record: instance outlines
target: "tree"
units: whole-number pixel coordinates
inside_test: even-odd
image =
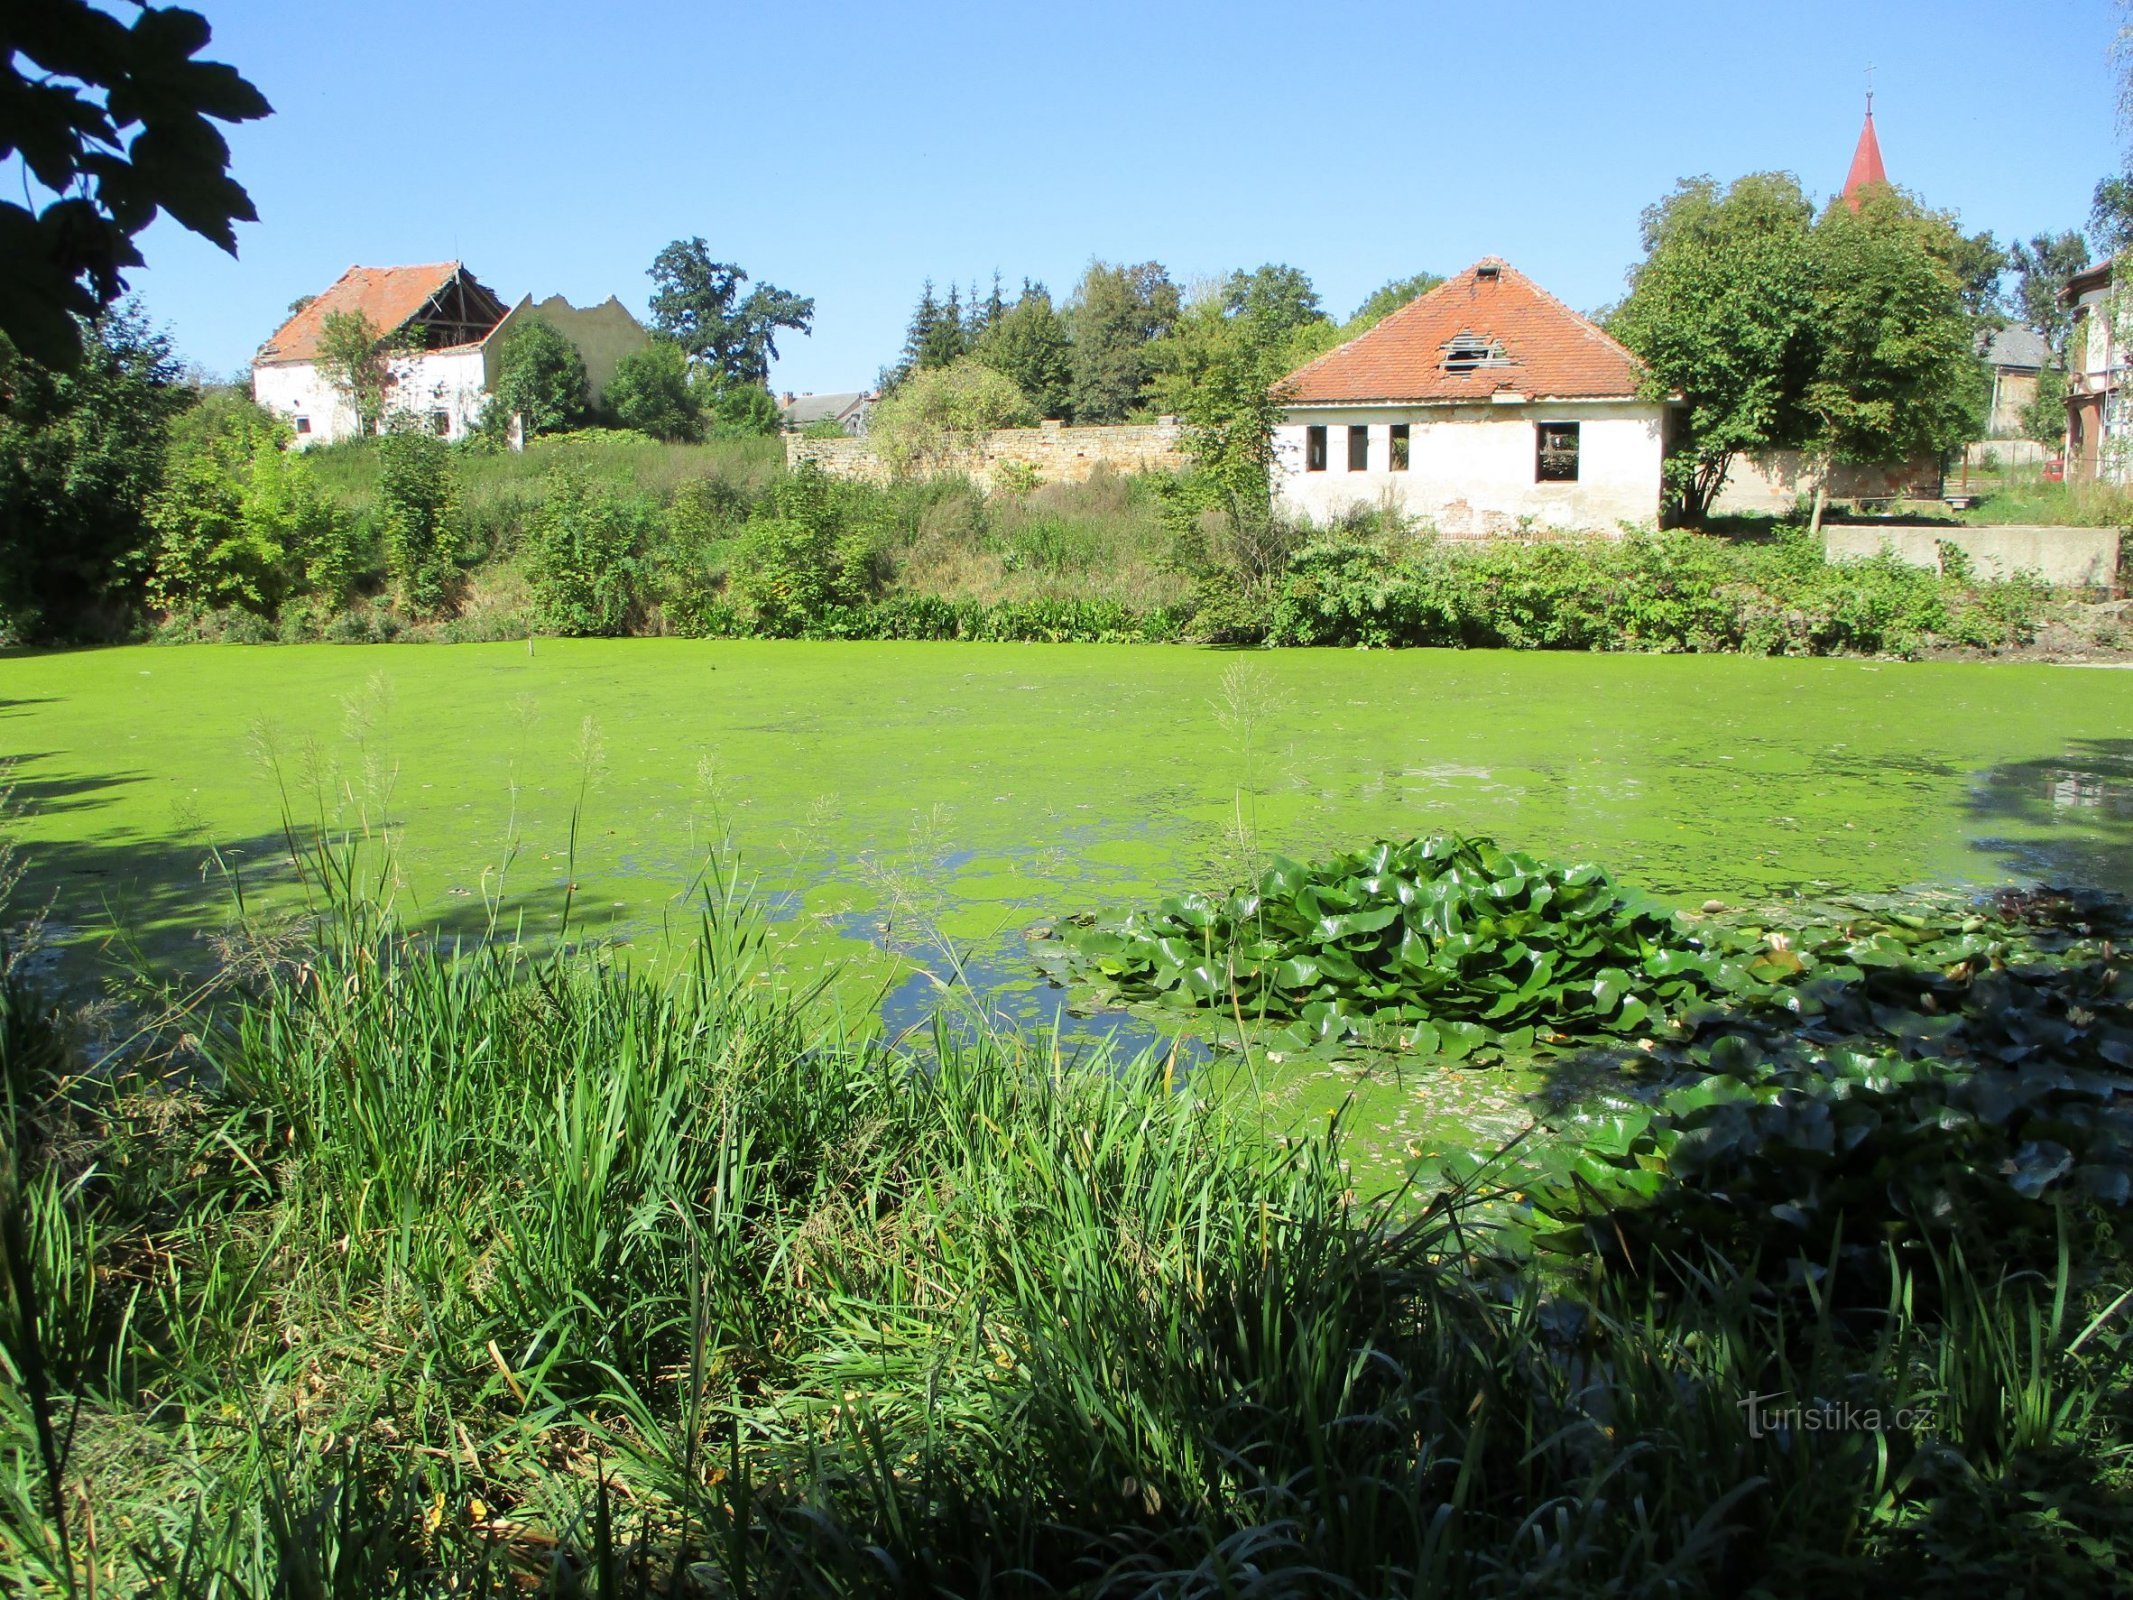
[[[760,384],[727,383],[714,386],[710,399],[711,436],[715,438],[748,438],[775,435],[782,425],[782,412],[776,398]]]
[[[138,601],[149,539],[145,513],[161,479],[166,429],[190,401],[166,336],[153,330],[133,304],[122,302],[92,322],[71,366],[46,366],[0,341],[0,636],[34,640],[59,640],[114,634]]]
[[[874,451],[901,472],[939,461],[980,433],[995,429],[1030,425],[1037,417],[1026,396],[1007,377],[970,356],[945,367],[918,372],[873,408],[868,422],[868,439]]]
[[[1151,373],[1147,347],[1170,330],[1181,313],[1181,296],[1166,270],[1157,262],[1116,266],[1092,261],[1076,291],[1068,313],[1072,345],[1072,409],[1078,423],[1117,423],[1144,400]]]
[[[2072,321],[2072,311],[2061,304],[2061,296],[2071,278],[2089,264],[2087,244],[2078,231],[2066,230],[2056,234],[2039,233],[2026,243],[2018,242],[2010,247],[2010,265],[2017,278],[2013,301],[2023,323],[2045,338],[2053,353],[2063,359]]]
[[[1965,311],[1979,332],[1991,332],[2005,325],[2006,317],[2000,283],[2010,264],[2010,254],[1989,231],[1965,236],[1952,213],[1931,213],[1933,219],[1939,226],[1930,231],[1935,250],[1948,265]]]
[[[1025,282],[1017,299],[989,323],[974,352],[976,359],[1013,382],[1041,418],[1065,419],[1070,415],[1072,374],[1071,347],[1066,327],[1044,285]]]
[[[1803,399],[1810,421],[1804,443],[1825,465],[1815,498],[1815,532],[1827,497],[1827,467],[1836,462],[1888,462],[1937,455],[1979,435],[1988,395],[1985,373],[1976,356],[1976,331],[1950,258],[1948,219],[1924,211],[1908,197],[1892,189],[1864,196],[1858,208],[1833,203],[1813,230],[1816,286],[1815,366]]]
[[[929,370],[945,368],[968,354],[969,334],[965,327],[959,290],[952,284],[947,301],[939,306],[936,314],[926,328],[917,353],[916,370]]]
[[[656,287],[650,305],[655,330],[672,339],[691,360],[700,363],[724,381],[768,385],[769,363],[777,357],[775,338],[779,330],[811,331],[815,301],[763,283],[740,295],[750,276],[736,265],[712,261],[702,238],[672,242],[659,253],[649,271]]]
[[[1683,432],[1668,465],[1668,486],[1689,522],[1700,522],[1722,489],[1736,455],[1798,444],[1809,428],[1805,397],[1816,359],[1818,316],[1813,209],[1797,180],[1788,173],[1746,175],[1723,191],[1708,176],[1685,180],[1643,215],[1644,260],[1632,270],[1630,291],[1608,329],[1641,358],[1646,370],[1644,393],[1655,401],[1681,395]]]
[[[0,160],[19,158],[27,175],[54,198],[40,208],[0,201],[0,332],[24,355],[53,369],[70,369],[83,354],[79,319],[94,319],[126,291],[125,270],[144,264],[133,240],[162,212],[234,256],[234,222],[257,220],[247,192],[228,175],[229,149],[212,122],[236,123],[266,117],[272,109],[257,89],[226,64],[194,59],[212,37],[202,17],[184,9],[138,6],[129,26],[88,0],[36,0],[7,7],[0,34]]]
[[[2133,176],[2122,174],[2107,177],[2098,183],[2094,192],[2088,230],[2090,239],[2098,255],[2107,258],[2133,248]]]
[[[1249,273],[1235,270],[1225,282],[1221,297],[1224,310],[1232,318],[1244,318],[1268,337],[1282,340],[1308,325],[1325,320],[1318,295],[1308,276],[1296,267],[1268,263]]]
[[[358,435],[367,437],[380,431],[395,382],[394,360],[406,351],[415,336],[407,329],[384,335],[361,310],[329,312],[323,320],[318,346],[317,366],[327,382],[356,415]]]
[[[603,395],[603,403],[618,425],[667,441],[693,441],[703,436],[704,402],[697,386],[691,382],[688,361],[680,347],[669,339],[655,338],[647,347],[622,356]]]
[[[1442,276],[1424,271],[1408,277],[1391,280],[1372,293],[1358,308],[1342,331],[1348,337],[1355,337],[1403,306],[1445,282]]]
[[[492,415],[505,427],[513,416],[522,418],[525,438],[582,427],[590,407],[587,373],[581,352],[563,333],[537,315],[528,315],[505,336],[498,360],[498,376],[484,421]]]

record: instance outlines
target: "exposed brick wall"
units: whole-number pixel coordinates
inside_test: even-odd
[[[1076,483],[1087,479],[1101,466],[1121,474],[1182,471],[1188,464],[1179,424],[1167,419],[1154,424],[1070,427],[1048,422],[1036,428],[996,430],[979,436],[967,447],[928,461],[919,471],[924,476],[964,475],[988,491],[993,488],[996,468],[1017,462],[1035,470],[1041,483]],[[832,475],[884,482],[894,474],[863,438],[813,439],[790,433],[785,439],[788,466],[811,460]]]

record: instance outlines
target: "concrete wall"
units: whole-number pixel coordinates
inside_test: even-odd
[[[1409,515],[1426,520],[1445,538],[1478,538],[1519,532],[1522,524],[1565,531],[1618,532],[1622,524],[1652,524],[1660,513],[1663,408],[1632,402],[1531,403],[1446,406],[1294,408],[1276,431],[1276,496],[1280,505],[1322,523],[1355,506],[1373,507],[1389,496]],[[1580,425],[1578,481],[1536,482],[1537,423],[1574,421]],[[1390,469],[1390,426],[1404,421],[1410,427],[1410,465],[1404,472]],[[1326,470],[1306,471],[1306,432],[1313,424],[1327,427]],[[1348,429],[1355,424],[1367,427],[1367,468],[1348,471]]]
[[[2045,526],[1954,527],[1824,524],[1825,550],[1832,562],[1867,557],[1885,549],[1914,565],[1937,569],[1941,564],[1938,546],[1943,541],[1963,551],[1979,576],[2006,576],[2018,571],[2033,572],[2052,584],[2098,588],[2115,586],[2121,537],[2117,529]]]
[[[444,438],[463,438],[478,420],[488,398],[483,346],[468,345],[393,359],[391,366],[393,381],[386,403],[388,414],[410,413],[425,427],[440,411],[445,417]],[[253,370],[253,395],[259,404],[282,415],[297,431],[296,446],[336,442],[356,435],[358,423],[353,409],[334,389],[314,362],[291,362],[256,366]]]
[[[1784,513],[1814,494],[1816,472],[1800,451],[1786,450],[1735,457],[1725,484],[1713,506],[1713,514]],[[1916,491],[1930,498],[1940,493],[1940,471],[1936,461],[1929,458],[1890,466],[1837,464],[1832,475],[1830,493],[1833,500],[1906,498]]]
[[[1037,428],[998,430],[976,436],[969,445],[924,463],[919,470],[923,476],[963,475],[988,491],[994,487],[996,470],[1008,464],[1034,469],[1042,483],[1083,482],[1101,467],[1122,474],[1181,471],[1190,463],[1181,446],[1182,431],[1174,420],[1155,424],[1071,427],[1048,421]],[[811,439],[790,433],[784,437],[789,467],[809,460],[833,475],[886,483],[895,475],[865,438]]]

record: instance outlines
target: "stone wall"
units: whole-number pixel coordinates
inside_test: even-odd
[[[1040,484],[1082,482],[1102,468],[1121,474],[1181,471],[1189,465],[1179,424],[1167,417],[1154,424],[1070,427],[1051,421],[1034,428],[998,430],[976,436],[964,447],[927,460],[916,470],[921,477],[963,475],[990,492],[999,469],[1011,464],[1033,470]],[[814,439],[790,433],[785,440],[788,467],[811,461],[832,475],[883,483],[895,476],[888,464],[862,438]]]

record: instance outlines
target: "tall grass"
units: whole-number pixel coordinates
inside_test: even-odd
[[[81,1070],[49,1010],[10,1011],[0,1034],[12,1099],[7,1385],[0,1389],[0,1570],[13,1592],[209,1596],[439,1594],[1675,1594],[1923,1592],[1961,1580],[2106,1593],[2122,1541],[2128,1362],[2117,1313],[2072,1234],[2053,1279],[1980,1280],[1957,1258],[1934,1268],[1963,1293],[1896,1291],[1878,1318],[1767,1298],[1719,1261],[1685,1263],[1672,1284],[1551,1276],[1494,1258],[1483,1191],[1359,1198],[1348,1191],[1337,1122],[1277,1139],[1230,1116],[1213,1084],[1176,1081],[1156,1057],[1068,1056],[1054,1037],[943,1032],[915,1053],[851,1035],[781,980],[757,912],[715,871],[693,960],[661,982],[587,954],[428,943],[361,898],[352,846],[320,853],[312,881],[332,884],[307,949],[276,948],[214,1012],[186,1019],[196,1051],[180,1075]],[[1917,1427],[1760,1427],[1754,1395],[1917,1412]]]

